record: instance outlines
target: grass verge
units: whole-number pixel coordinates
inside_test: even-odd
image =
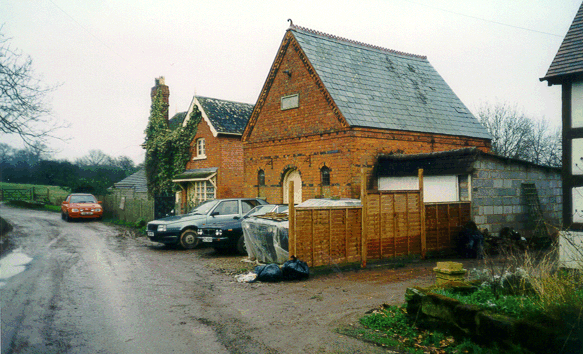
[[[530,351],[515,345],[502,346],[497,343],[481,343],[473,341],[473,339],[462,332],[451,328],[444,327],[442,323],[429,320],[420,321],[407,315],[403,307],[383,305],[382,307],[373,311],[360,319],[360,326],[354,326],[337,329],[338,333],[346,335],[382,346],[409,353],[420,354],[424,353],[447,354],[469,353],[482,354],[506,353],[519,354],[530,354]]]

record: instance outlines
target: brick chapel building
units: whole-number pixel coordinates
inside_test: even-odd
[[[373,174],[373,169],[380,154],[418,154],[474,147],[486,152],[490,150],[492,138],[435,70],[424,56],[409,54],[349,40],[300,27],[292,24],[286,33],[243,135],[245,196],[260,196],[272,203],[286,203],[288,181],[295,181],[294,198],[296,202],[318,197],[358,198],[360,193],[360,171],[363,167],[370,178]]]

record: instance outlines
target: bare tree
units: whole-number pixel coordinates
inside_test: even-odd
[[[45,143],[48,138],[59,138],[54,134],[57,130],[66,126],[66,124],[56,122],[50,113],[47,102],[47,95],[56,88],[45,86],[35,75],[32,65],[32,59],[28,56],[23,55],[20,51],[11,48],[7,39],[1,31],[2,27],[0,25],[0,131],[4,134],[18,134],[26,145],[31,146],[36,142]]]
[[[83,157],[79,158],[75,161],[76,164],[82,166],[111,166],[115,165],[115,160],[111,157],[100,150],[90,150],[88,154]]]
[[[553,129],[547,120],[543,119],[538,120],[530,119],[516,108],[505,103],[499,103],[492,105],[486,104],[478,109],[478,119],[486,128],[492,136],[492,152],[505,157],[516,158],[547,166],[560,167],[561,163],[562,137],[560,128]]]
[[[517,110],[516,106],[511,106],[506,103],[498,103],[494,105],[485,104],[478,111],[478,119],[486,128],[492,136],[492,151],[497,154],[506,157],[526,159],[528,154],[528,140],[531,133],[532,123],[526,116]]]
[[[549,134],[548,143],[550,147],[544,160],[542,164],[554,167],[562,167],[562,131],[560,127],[553,130]]]
[[[541,119],[539,120],[533,120],[532,123],[528,144],[529,149],[527,158],[528,160],[537,164],[557,167],[561,167],[560,158],[562,149],[561,138],[561,130],[557,128],[554,131],[550,126],[547,120]]]

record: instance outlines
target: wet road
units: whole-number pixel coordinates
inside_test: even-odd
[[[23,272],[0,282],[1,299],[2,353],[226,353],[231,351],[221,344],[212,328],[205,323],[206,304],[196,299],[203,299],[206,291],[212,291],[212,284],[207,270],[193,261],[193,254],[149,246],[123,235],[121,229],[98,222],[64,222],[57,213],[16,209],[0,204],[0,214],[14,225],[12,237],[18,252],[32,258]],[[3,265],[3,278],[10,271]]]
[[[15,226],[10,238],[14,248],[13,252],[4,254],[0,260],[1,354],[16,353],[151,353],[296,353],[343,354],[396,353],[334,332],[338,326],[357,322],[364,312],[385,302],[402,303],[407,286],[426,284],[427,265],[400,270],[336,273],[299,282],[239,284],[212,264],[219,259],[206,249],[188,250],[168,249],[150,242],[144,237],[135,238],[124,234],[124,229],[99,222],[64,222],[58,213],[11,208],[0,203],[0,215]],[[10,260],[21,265],[9,266]]]

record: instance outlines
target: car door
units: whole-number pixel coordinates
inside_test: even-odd
[[[71,196],[69,195],[61,205],[61,212],[66,214],[67,213],[68,203],[70,203],[70,200]]]
[[[226,200],[220,202],[212,211],[208,219],[208,223],[215,223],[233,219],[236,216],[240,215],[239,202],[238,200]]]

